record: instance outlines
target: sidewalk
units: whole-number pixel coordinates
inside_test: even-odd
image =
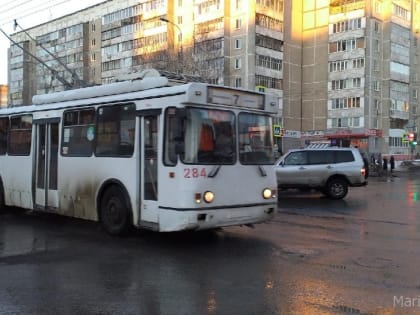
[[[369,177],[380,177],[384,178],[393,177],[398,177],[407,173],[418,172],[420,173],[420,160],[409,160],[405,161],[396,161],[395,166],[395,168],[392,173],[388,167],[388,170],[384,170],[378,166],[379,167],[370,167],[369,170]]]

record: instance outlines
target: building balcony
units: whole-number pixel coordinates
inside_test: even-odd
[[[356,1],[358,0],[334,0],[330,2],[330,15],[339,14],[340,14],[357,10],[365,10],[366,1],[364,0]]]
[[[390,112],[390,118],[397,119],[405,120],[409,120],[409,112],[393,109],[391,109]]]

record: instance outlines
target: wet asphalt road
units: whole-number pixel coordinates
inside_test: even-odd
[[[10,211],[0,216],[0,314],[263,314],[420,314],[420,173],[411,174],[404,173],[392,178],[372,178],[367,188],[351,188],[348,196],[343,200],[335,201],[329,200],[316,193],[280,192],[278,212],[273,220],[265,224],[256,225],[254,229],[242,227],[232,227],[210,232],[161,234],[138,230],[126,238],[109,237],[94,223],[53,216]]]

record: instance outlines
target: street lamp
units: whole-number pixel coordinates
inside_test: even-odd
[[[179,32],[180,46],[180,53],[179,57],[180,61],[180,69],[183,69],[183,63],[184,65],[183,58],[183,40],[182,31],[179,25],[171,21],[166,18],[160,17],[160,20],[167,23],[171,24],[177,28]],[[180,73],[183,70],[179,70]]]

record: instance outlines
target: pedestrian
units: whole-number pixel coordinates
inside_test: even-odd
[[[393,156],[391,156],[390,159],[390,168],[391,174],[392,174],[395,167],[395,160]]]
[[[383,158],[383,164],[382,162],[383,169],[385,173],[386,174],[387,174],[388,168],[388,162],[387,158]]]

